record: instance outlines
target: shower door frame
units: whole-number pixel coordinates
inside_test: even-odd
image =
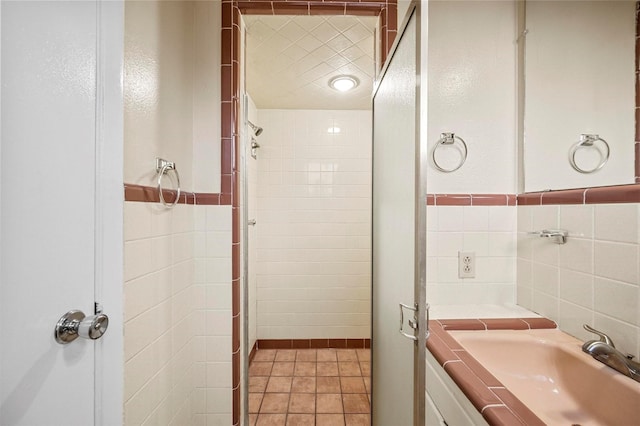
[[[225,98],[223,89],[221,115],[222,143],[222,175],[221,201],[226,200],[232,204],[233,241],[232,260],[232,338],[233,354],[232,359],[233,425],[248,424],[248,377],[250,348],[248,338],[248,264],[247,241],[248,231],[246,193],[247,184],[246,165],[246,126],[247,114],[245,95],[240,89],[244,86],[245,76],[241,74],[244,64],[244,46],[239,42],[245,38],[241,32],[241,14],[264,15],[274,15],[283,14],[300,16],[319,15],[344,15],[377,16],[381,18],[380,36],[377,41],[380,51],[381,62],[385,62],[396,38],[397,0],[375,0],[363,3],[357,0],[343,1],[305,0],[306,6],[295,5],[285,0],[272,0],[270,8],[265,8],[264,2],[256,2],[232,0],[223,0],[222,5],[221,71],[222,87],[230,86],[231,96]],[[229,156],[232,168],[224,168],[225,161]],[[414,9],[415,0],[408,10]],[[225,189],[224,181],[230,182]],[[244,200],[240,204],[240,194]],[[240,287],[242,281],[242,293]]]
[[[426,117],[427,105],[421,101],[426,98],[427,82],[426,73],[421,72],[426,69],[426,56],[422,50],[423,36],[423,20],[427,19],[428,7],[420,0],[412,0],[407,11],[394,43],[389,52],[384,65],[376,81],[372,101],[372,116],[375,117],[375,100],[381,82],[389,69],[395,53],[412,19],[415,19],[415,126],[414,139],[415,143],[414,166],[415,173],[414,192],[414,223],[415,229],[413,253],[414,257],[414,266],[413,301],[406,300],[405,304],[412,302],[416,308],[415,317],[418,323],[413,332],[413,426],[424,426],[426,419],[426,342],[428,338],[428,312],[429,306],[426,302],[426,209],[428,149],[426,140],[422,138],[422,117]],[[374,332],[372,328],[372,375],[374,370]],[[372,219],[372,260],[375,248],[373,227],[374,223]],[[372,285],[375,284],[374,270],[372,262]],[[375,309],[375,301],[372,295],[372,316]],[[372,379],[372,396],[375,391],[375,384]],[[375,130],[372,141],[375,145]],[[373,404],[371,419],[373,423]],[[390,286],[394,283],[384,283]],[[406,338],[412,338],[406,334]]]

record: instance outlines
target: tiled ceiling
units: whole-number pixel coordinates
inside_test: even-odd
[[[259,109],[370,109],[375,70],[374,57],[374,34],[377,18],[348,16],[275,16],[247,15],[244,18],[247,30],[246,49],[246,80],[247,90]],[[329,87],[329,79],[342,74],[354,75],[360,82],[357,88],[345,93],[339,92]]]

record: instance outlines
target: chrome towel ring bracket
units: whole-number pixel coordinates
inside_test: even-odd
[[[452,132],[446,132],[442,133],[440,138],[434,146],[431,152],[431,156],[432,162],[435,168],[440,171],[446,173],[450,173],[460,169],[465,162],[467,158],[468,151],[467,146],[464,140],[460,137],[456,135]],[[440,147],[445,146],[454,146],[456,143],[458,140],[461,153],[461,158],[459,163],[456,167],[448,169],[441,166],[438,162],[436,158],[436,152]]]
[[[168,208],[174,207],[179,201],[181,192],[180,185],[180,178],[174,162],[170,162],[166,160],[160,158],[156,158],[156,171],[158,174],[157,182],[157,186],[159,194],[159,198],[161,203]],[[162,179],[169,171],[173,171],[175,174],[177,186],[175,199],[172,203],[168,203],[165,199],[163,194]]]
[[[602,138],[596,134],[581,134],[580,141],[571,146],[569,153],[569,161],[572,168],[580,173],[587,174],[593,173],[603,168],[610,156],[610,145]],[[576,153],[580,148],[587,147],[593,147],[596,142],[602,142],[605,149],[604,155],[600,149],[597,149],[600,155],[601,160],[595,168],[589,169],[584,169],[578,166],[576,162]]]

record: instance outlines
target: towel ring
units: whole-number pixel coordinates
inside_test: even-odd
[[[602,138],[596,134],[581,134],[580,141],[574,144],[569,151],[569,161],[572,168],[580,173],[587,174],[593,173],[603,168],[610,156],[610,145]],[[593,147],[596,141],[600,141],[604,144],[606,155],[602,156],[602,152],[598,150],[601,155],[602,160],[595,168],[586,170],[579,167],[576,163],[576,158],[575,158],[577,150],[583,147]]]
[[[168,208],[172,208],[179,202],[180,198],[181,191],[180,186],[180,178],[174,162],[170,162],[166,160],[160,158],[156,158],[156,172],[158,173],[157,186],[159,194],[159,198],[161,203]],[[177,182],[177,193],[175,199],[172,203],[167,203],[165,199],[163,194],[162,179],[169,171],[173,171],[175,174]]]
[[[455,133],[449,132],[441,133],[441,137],[434,146],[431,153],[432,162],[436,169],[442,172],[449,173],[457,170],[462,167],[466,160],[468,152],[466,142],[460,137],[455,135]],[[453,145],[456,141],[457,139],[462,147],[462,152],[463,156],[459,164],[454,168],[450,169],[446,169],[440,166],[436,159],[436,151],[440,146],[447,145]]]

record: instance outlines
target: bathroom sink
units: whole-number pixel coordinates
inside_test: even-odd
[[[640,384],[604,365],[581,351],[582,342],[557,329],[533,330],[449,331],[459,344],[545,423],[551,425],[598,425],[635,426],[640,425]]]

